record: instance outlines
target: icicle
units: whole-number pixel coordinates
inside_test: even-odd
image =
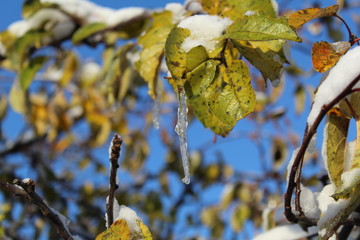
[[[154,99],[152,111],[153,113],[153,117],[152,119],[154,128],[158,130],[160,127],[159,121],[160,111],[160,100],[162,91],[160,86],[160,82],[159,80],[156,89],[156,91],[157,95],[155,99]]]
[[[187,137],[186,132],[188,123],[187,116],[188,109],[187,106],[186,95],[184,90],[182,89],[178,96],[179,107],[178,108],[178,120],[175,129],[176,133],[179,135],[180,143],[180,149],[182,160],[184,171],[185,176],[182,180],[185,184],[189,184],[190,182],[190,178],[189,167],[190,169],[189,156],[187,146]]]

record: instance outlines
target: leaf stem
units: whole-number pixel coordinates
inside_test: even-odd
[[[356,35],[352,32],[349,26],[344,19],[337,14],[333,15],[343,22],[346,27],[349,34],[349,41],[351,45],[355,44],[358,40],[356,39],[358,39]]]

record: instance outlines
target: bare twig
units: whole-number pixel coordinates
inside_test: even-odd
[[[117,170],[119,167],[118,161],[120,154],[121,147],[122,141],[121,137],[117,134],[114,134],[109,151],[110,165],[110,177],[109,179],[110,183],[110,187],[108,199],[106,207],[107,217],[108,226],[109,226],[114,222],[113,209],[114,200],[115,196],[115,192],[118,187],[117,182]]]
[[[329,110],[342,99],[348,95],[352,93],[352,89],[355,85],[360,79],[360,73],[355,79],[351,81],[349,85],[335,98],[328,104],[323,106],[321,110],[316,118],[314,122],[310,127],[307,125],[304,135],[302,143],[292,165],[291,170],[289,176],[289,181],[288,186],[286,192],[284,196],[284,214],[289,221],[295,223],[300,222],[308,226],[312,226],[317,222],[312,219],[308,218],[302,214],[297,216],[292,212],[291,201],[293,193],[295,188],[298,188],[297,184],[300,180],[301,176],[300,177],[301,168],[304,156],[307,148],[312,138],[317,131],[318,126]],[[300,203],[300,189],[297,189],[298,191],[296,195],[297,200],[294,202]],[[302,213],[301,206],[297,206],[296,209],[300,209],[300,213]]]
[[[43,215],[51,221],[56,229],[58,233],[63,239],[68,240],[73,240],[73,238],[64,222],[60,219],[59,215],[52,210],[35,191],[35,182],[31,179],[25,179],[21,181],[17,179],[15,179],[13,184],[20,186],[27,194],[26,200],[34,204],[39,208]],[[18,188],[17,187],[13,185],[14,188]]]

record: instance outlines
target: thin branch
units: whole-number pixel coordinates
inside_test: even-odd
[[[334,16],[336,17],[343,22],[347,29],[349,36],[349,41],[352,46],[356,41],[355,41],[357,38],[357,36],[353,33],[348,25],[344,19],[339,16],[340,15],[335,14]]]
[[[117,170],[119,167],[118,161],[120,154],[121,147],[122,141],[121,137],[118,134],[114,134],[109,151],[110,165],[110,179],[109,177],[110,187],[109,194],[107,203],[106,207],[107,217],[108,226],[110,226],[114,222],[113,209],[114,200],[115,196],[115,192],[118,187],[117,182]]]
[[[52,210],[35,191],[35,182],[31,179],[25,179],[21,181],[15,178],[14,183],[14,184],[19,186],[27,193],[28,197],[24,199],[34,204],[39,208],[43,215],[51,221],[56,229],[58,233],[63,239],[68,240],[73,240],[73,238],[64,222],[60,219],[59,215]]]
[[[292,212],[291,201],[294,190],[296,187],[296,183],[301,176],[298,174],[300,170],[303,159],[307,148],[312,138],[317,131],[318,126],[328,111],[342,99],[348,95],[352,93],[352,89],[355,85],[360,79],[360,73],[341,93],[328,104],[323,106],[321,110],[316,118],[314,122],[310,127],[307,125],[305,131],[302,143],[292,165],[289,177],[288,187],[284,196],[284,214],[289,221],[294,223],[301,222],[308,226],[316,225],[316,220],[301,216],[297,216]],[[300,198],[300,194],[297,194],[296,198]]]

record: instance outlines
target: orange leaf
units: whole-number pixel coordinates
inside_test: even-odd
[[[314,69],[319,72],[322,73],[326,71],[332,67],[337,63],[341,56],[345,54],[345,53],[350,47],[351,46],[349,42],[338,42],[333,44],[323,41],[320,42],[316,42],[313,46],[312,51],[312,61]]]
[[[313,8],[303,9],[293,13],[292,14],[288,16],[288,22],[290,26],[296,29],[298,29],[303,25],[308,22],[314,19],[328,16],[332,16],[336,14],[339,9],[339,5],[336,4],[325,8]]]

